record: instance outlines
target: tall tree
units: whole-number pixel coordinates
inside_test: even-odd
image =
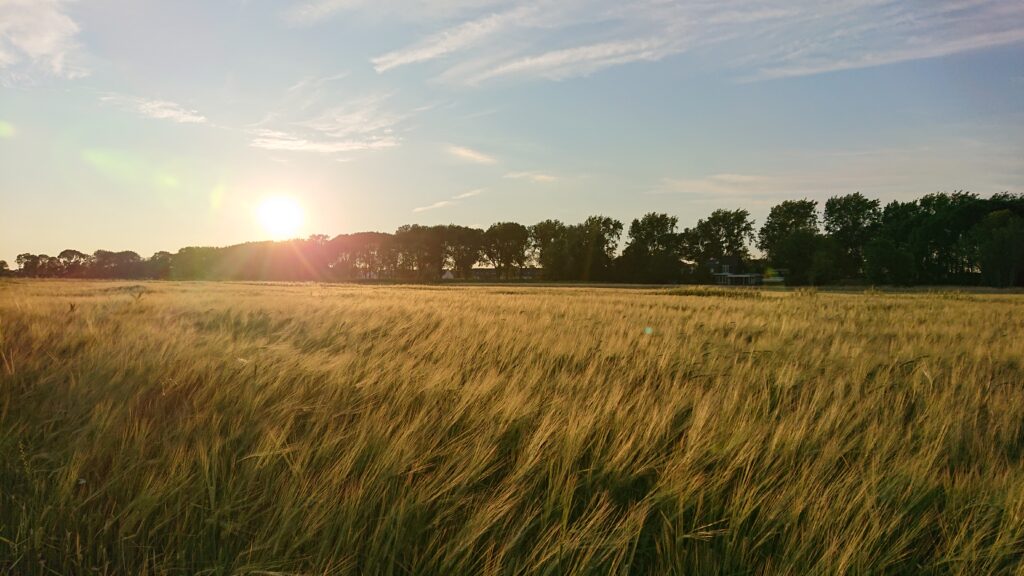
[[[40,265],[40,256],[29,253],[22,253],[17,256],[15,260],[16,264],[18,265],[20,274],[24,276],[38,276]]]
[[[471,279],[473,269],[483,257],[484,239],[484,231],[480,229],[462,226],[450,225],[446,233],[446,246],[448,254],[448,258],[451,262],[457,277],[461,279]]]
[[[435,281],[440,279],[447,256],[445,237],[447,228],[440,226],[403,225],[397,230],[394,236],[395,243],[400,253],[400,267],[405,273],[424,281]]]
[[[975,228],[973,233],[978,249],[978,259],[983,279],[986,284],[998,287],[1019,286],[1024,284],[1024,218],[1019,217],[1009,210],[1000,210],[988,214]]]
[[[684,257],[704,265],[713,260],[729,259],[741,263],[749,259],[749,243],[754,240],[754,224],[748,211],[744,209],[729,210],[717,209],[705,219],[699,220],[695,226],[684,231]]]
[[[842,258],[839,268],[844,276],[855,277],[863,274],[865,247],[876,232],[881,222],[881,213],[880,202],[876,199],[869,199],[858,192],[857,193],[829,198],[826,202],[824,210],[824,226],[826,231],[838,244],[842,250]]]
[[[682,273],[682,237],[677,231],[678,219],[667,214],[649,213],[640,218],[632,221],[627,233],[628,241],[620,260],[620,278],[627,281],[650,283],[667,283],[680,281]]]
[[[86,275],[93,263],[92,257],[79,251],[71,249],[67,249],[57,255],[63,269],[63,275],[71,277],[81,277]]]
[[[817,201],[804,199],[802,200],[787,200],[772,207],[766,220],[759,232],[758,239],[758,246],[765,254],[770,262],[778,266],[777,251],[780,244],[790,235],[796,232],[807,232],[815,235],[818,231]]]
[[[568,251],[566,234],[567,228],[561,221],[549,219],[530,226],[531,247],[534,259],[541,268],[544,279],[549,280],[564,280],[567,274]]]
[[[620,221],[605,216],[590,216],[582,223],[569,227],[568,231],[570,259],[573,264],[573,279],[584,281],[605,281],[611,279],[613,261],[623,227]]]
[[[495,268],[499,278],[509,279],[513,278],[513,271],[524,266],[528,258],[528,251],[530,243],[530,237],[529,230],[523,225],[512,222],[500,222],[490,225],[485,234],[484,253],[487,259]]]

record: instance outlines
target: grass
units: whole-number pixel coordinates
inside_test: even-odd
[[[1024,574],[1024,297],[998,294],[781,292],[547,287],[390,287],[260,284],[32,282],[0,283],[0,574],[965,574]]]

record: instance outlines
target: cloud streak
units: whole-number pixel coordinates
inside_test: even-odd
[[[253,137],[250,143],[252,147],[267,150],[332,154],[385,149],[399,146],[401,142],[397,127],[408,117],[386,110],[388,96],[372,96],[351,100],[344,104],[329,106],[312,116],[285,119],[297,111],[284,107],[282,111],[270,114],[265,121],[257,124],[251,132]],[[337,77],[330,77],[326,79],[300,82],[289,90],[289,102],[297,96],[306,103],[298,112],[304,112],[322,99],[318,96],[321,86]],[[311,89],[318,95],[312,98],[307,98],[302,94]]]
[[[6,77],[19,79],[30,76],[40,69],[50,75],[67,78],[75,78],[87,75],[88,71],[79,61],[80,46],[78,42],[79,25],[67,14],[67,2],[60,0],[0,0],[0,70]]]
[[[373,59],[372,62],[377,72],[384,72],[398,67],[427,61],[439,58],[473,46],[498,32],[510,24],[525,17],[531,11],[531,7],[524,7],[466,22],[450,29],[442,31],[410,47],[394,51]]]
[[[445,207],[459,204],[459,200],[467,199],[478,196],[483,193],[483,189],[475,189],[453,196],[449,199],[439,201],[429,205],[414,208],[412,211],[415,213],[419,213]]]
[[[452,13],[456,22],[436,30],[409,45],[372,58],[372,65],[381,73],[408,66],[445,62],[437,77],[448,83],[473,85],[510,78],[564,80],[631,63],[657,61],[686,52],[698,52],[742,81],[763,80],[810,75],[931,58],[1024,42],[1024,4],[1008,0],[934,0],[925,4],[900,0],[734,0],[727,2],[654,0],[544,0],[488,2],[489,11],[480,13],[480,2],[446,2],[447,13]],[[368,7],[357,0],[321,0],[319,9],[358,11]],[[385,1],[393,13],[421,14],[418,1]],[[430,26],[437,18],[420,15],[421,23]],[[735,54],[750,54],[737,60]]]
[[[447,148],[448,153],[459,159],[474,163],[486,165],[492,165],[497,163],[497,159],[482,152],[466,147],[452,145]]]
[[[101,97],[102,101],[116,104],[131,109],[142,116],[154,119],[170,120],[177,123],[188,124],[208,124],[207,118],[195,110],[189,109],[179,104],[163,100],[154,100],[128,96],[116,95],[106,95]]]
[[[511,172],[504,175],[505,178],[510,179],[526,180],[536,183],[551,183],[559,180],[559,178],[549,174],[537,172]]]
[[[303,152],[310,152],[322,154],[330,154],[368,150],[379,150],[393,147],[398,145],[398,141],[391,138],[363,139],[352,140],[338,139],[311,139],[295,134],[273,130],[260,129],[255,131],[250,145],[255,148],[278,151]]]

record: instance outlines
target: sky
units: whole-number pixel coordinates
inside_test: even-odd
[[[531,224],[551,217],[574,223],[596,213],[629,221],[651,211],[671,213],[687,227],[717,208],[747,208],[760,224],[772,205],[788,198],[824,199],[858,191],[887,203],[941,191],[1024,192],[1024,1],[1007,0],[209,0],[0,0],[0,258],[12,263],[16,254],[132,249],[146,257],[159,250],[267,239],[267,198],[292,198],[304,211],[295,236],[393,229],[404,223],[486,225],[509,220]]]

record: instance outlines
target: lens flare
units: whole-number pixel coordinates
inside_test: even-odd
[[[272,197],[264,200],[259,204],[257,211],[257,220],[266,232],[275,240],[294,238],[302,226],[304,219],[304,213],[302,207],[295,199],[288,197]]]

